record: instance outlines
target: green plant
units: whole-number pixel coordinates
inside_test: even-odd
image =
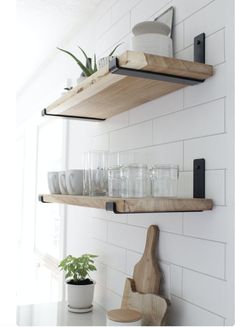
[[[86,62],[85,66],[75,55],[68,51],[64,49],[57,47],[57,49],[67,54],[72,57],[82,70],[83,71],[83,75],[88,77],[95,73],[97,70],[96,56],[94,53],[93,64],[92,62],[92,58],[89,58],[85,52],[82,48],[78,46],[78,47],[83,54],[85,58]],[[112,56],[116,50],[121,44],[120,42],[111,52],[108,56]]]
[[[88,254],[83,254],[82,256],[78,257],[73,257],[72,255],[68,255],[66,258],[61,261],[59,265],[60,269],[65,271],[65,276],[66,280],[68,278],[73,281],[74,284],[78,284],[79,282],[84,280],[90,277],[89,272],[97,270],[96,269],[93,259],[97,257],[96,255]]]

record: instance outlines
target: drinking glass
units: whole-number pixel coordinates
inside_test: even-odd
[[[94,196],[102,196],[107,194],[108,184],[108,153],[105,151],[91,151],[93,152],[89,152],[88,159],[89,157],[89,177],[88,175],[89,181],[89,195]]]
[[[116,165],[108,168],[108,195],[111,197],[120,197],[121,195],[121,166]]]
[[[143,164],[130,164],[130,165],[122,167],[121,170],[121,196],[124,197],[144,197],[148,196],[149,182],[149,173],[147,165]]]
[[[151,180],[152,192],[152,196],[157,197],[165,197],[163,196],[170,197],[176,197],[177,195],[178,185],[179,171],[179,167],[176,165],[156,165],[152,167],[151,172]]]
[[[83,165],[84,169],[83,178],[83,195],[84,195],[88,196],[89,194],[89,152],[85,152],[83,155]]]

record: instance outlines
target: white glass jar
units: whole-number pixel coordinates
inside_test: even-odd
[[[120,197],[121,195],[121,166],[113,166],[109,168],[108,169],[108,195],[111,197]]]
[[[165,165],[161,164],[163,165],[154,165],[150,171],[151,173],[151,184],[152,196],[155,197],[176,197],[177,195],[178,188],[179,168],[177,165]]]
[[[149,173],[147,165],[143,164],[130,164],[130,165],[122,167],[121,170],[121,197],[144,197],[148,196],[149,182]]]

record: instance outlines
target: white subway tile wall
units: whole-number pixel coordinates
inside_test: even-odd
[[[103,210],[85,209],[81,213],[91,220],[90,228],[92,241],[91,250],[99,255],[97,262],[98,271],[94,276],[97,282],[95,296],[95,300],[107,309],[120,307],[125,278],[132,275],[134,266],[143,253],[147,228],[151,224],[158,224],[160,231],[158,255],[163,276],[161,292],[172,301],[168,323],[175,325],[216,325],[233,324],[233,256],[232,243],[233,218],[231,207],[233,192],[233,180],[225,176],[232,176],[232,160],[228,150],[233,141],[233,126],[231,122],[233,118],[232,94],[227,85],[232,68],[231,57],[224,52],[229,48],[226,44],[231,36],[233,1],[216,0],[135,0],[127,1],[121,0],[111,1],[103,0],[100,4],[94,22],[96,54],[103,55],[120,41],[126,41],[118,51],[130,48],[131,27],[140,21],[152,19],[170,6],[174,6],[175,11],[174,50],[178,58],[193,60],[193,39],[198,33],[206,32],[206,63],[215,65],[215,75],[200,85],[188,87],[125,112],[96,126],[96,135],[92,135],[91,148],[108,150],[112,152],[121,151],[137,150],[149,165],[156,163],[168,163],[179,164],[180,170],[179,195],[188,197],[192,196],[192,161],[196,158],[206,158],[206,196],[214,199],[215,207],[212,212],[192,213],[178,213],[117,215]],[[80,146],[74,140],[68,150],[75,153]],[[74,220],[70,220],[69,230],[75,239],[75,232],[72,226]],[[226,128],[225,118],[231,128]],[[73,135],[77,134],[73,128]],[[68,247],[73,243],[71,239]]]

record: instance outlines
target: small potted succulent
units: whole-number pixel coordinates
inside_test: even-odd
[[[98,67],[99,69],[109,64],[109,63],[114,57],[113,55],[116,50],[122,43],[119,43],[109,54],[108,56],[100,58],[98,62]]]
[[[78,309],[84,309],[91,308],[93,299],[95,282],[91,279],[89,273],[96,270],[93,259],[98,256],[91,254],[84,254],[79,257],[74,257],[69,255],[64,259],[60,262],[59,267],[60,269],[65,271],[65,277],[67,286],[68,294],[68,304],[69,308]]]

